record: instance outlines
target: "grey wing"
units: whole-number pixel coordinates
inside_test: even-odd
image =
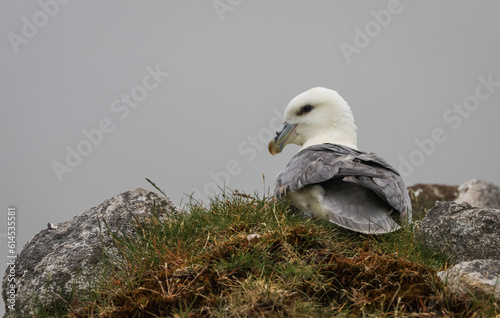
[[[323,144],[306,148],[294,156],[287,165],[284,171],[279,174],[276,180],[275,189],[275,194],[279,199],[289,191],[294,192],[308,185],[321,183],[330,180],[335,177],[358,175],[374,177],[382,175],[375,170],[358,166],[359,160],[355,158],[357,154],[364,154],[353,149],[339,145],[329,144]]]
[[[370,190],[377,195],[379,199],[400,213],[403,219],[411,222],[411,203],[404,183],[397,171],[381,158],[372,153],[365,153],[343,146],[331,144],[316,145],[305,149],[294,156],[285,169],[277,178],[275,188],[275,194],[279,199],[289,192],[294,192],[309,185],[325,183],[333,179],[338,179],[360,186],[356,191],[349,189],[354,193],[359,192],[351,199],[344,198],[347,192],[343,191],[344,199],[340,200],[340,194],[332,190],[334,187],[325,186],[324,202],[328,209],[337,211],[330,218],[340,218],[338,222],[333,222],[346,227],[341,219],[349,215],[355,218],[361,217],[356,209],[367,209],[370,205],[361,206],[356,204],[356,196],[366,196],[366,190]],[[375,204],[376,200],[372,199],[370,211],[380,211],[385,210],[378,218],[373,215],[365,219],[380,223],[382,219],[388,219],[387,207],[383,208]],[[396,227],[392,220],[380,226],[385,229]],[[340,209],[339,202],[345,205]]]
[[[387,205],[380,200],[375,193],[365,187],[355,184],[339,180],[335,182],[330,183],[325,188],[325,193],[322,202],[324,206],[329,212],[328,217],[331,222],[348,229],[359,232],[370,234],[378,234],[387,233],[401,228],[390,216],[391,212]]]
[[[353,176],[344,178],[345,181],[361,185],[371,190],[394,209],[399,212],[401,221],[407,222],[411,223],[412,216],[411,203],[409,196],[403,181],[399,176],[394,176],[389,174],[382,178],[376,177],[372,178],[361,176]]]
[[[398,172],[383,159],[375,154],[373,153],[364,153],[358,156],[359,159],[366,164],[377,169],[380,174],[380,177],[373,177],[358,175],[347,177],[344,180],[362,185],[372,190],[392,207],[401,213],[401,219],[411,223],[412,214],[410,198],[404,182]]]

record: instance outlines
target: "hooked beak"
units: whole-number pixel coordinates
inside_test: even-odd
[[[275,156],[282,151],[284,147],[294,139],[297,135],[296,130],[298,124],[292,124],[285,122],[281,127],[276,133],[276,137],[269,142],[268,149],[271,154]]]

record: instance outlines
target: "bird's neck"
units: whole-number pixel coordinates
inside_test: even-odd
[[[307,139],[305,143],[301,146],[301,150],[311,146],[320,144],[327,143],[337,144],[349,147],[357,150],[357,146],[355,128],[351,131],[345,131],[333,130],[322,132],[324,133],[317,134]]]

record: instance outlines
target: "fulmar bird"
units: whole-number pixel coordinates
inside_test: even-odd
[[[340,226],[354,231],[371,234],[379,234],[391,232],[400,228],[395,219],[403,224],[411,222],[411,204],[405,185],[398,172],[385,161],[374,153],[368,153],[357,150],[356,128],[352,112],[348,104],[336,91],[320,87],[315,87],[293,98],[286,109],[283,126],[276,132],[276,136],[269,144],[269,152],[273,155],[280,153],[285,146],[291,143],[301,146],[300,150],[290,161],[282,172],[277,177],[274,190],[276,198],[288,200],[291,205],[307,215],[326,219]]]

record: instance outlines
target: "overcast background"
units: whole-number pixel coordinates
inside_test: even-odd
[[[17,252],[49,222],[56,223],[66,221],[117,194],[139,187],[156,191],[143,178],[150,178],[177,204],[188,202],[190,193],[201,199],[218,186],[263,194],[299,147],[290,146],[276,158],[267,153],[267,142],[283,119],[280,114],[294,96],[311,87],[323,86],[337,90],[352,107],[358,128],[358,148],[375,152],[403,171],[407,185],[426,183],[459,184],[474,177],[500,184],[499,153],[500,83],[500,1],[372,1],[368,2],[326,1],[96,1],[41,0],[37,1],[1,1],[0,6],[0,29],[1,97],[0,134],[1,138],[0,195],[3,210],[0,231],[0,253],[5,256],[0,269],[3,273],[7,262],[6,215],[8,207],[17,207]],[[96,132],[101,122],[106,132],[91,143],[82,131]],[[79,162],[73,158],[72,167],[66,162],[69,149],[86,153]],[[137,100],[133,108],[127,105],[123,96],[133,94]],[[161,72],[156,79],[149,75],[154,69]],[[55,173],[54,166],[67,168]]]

